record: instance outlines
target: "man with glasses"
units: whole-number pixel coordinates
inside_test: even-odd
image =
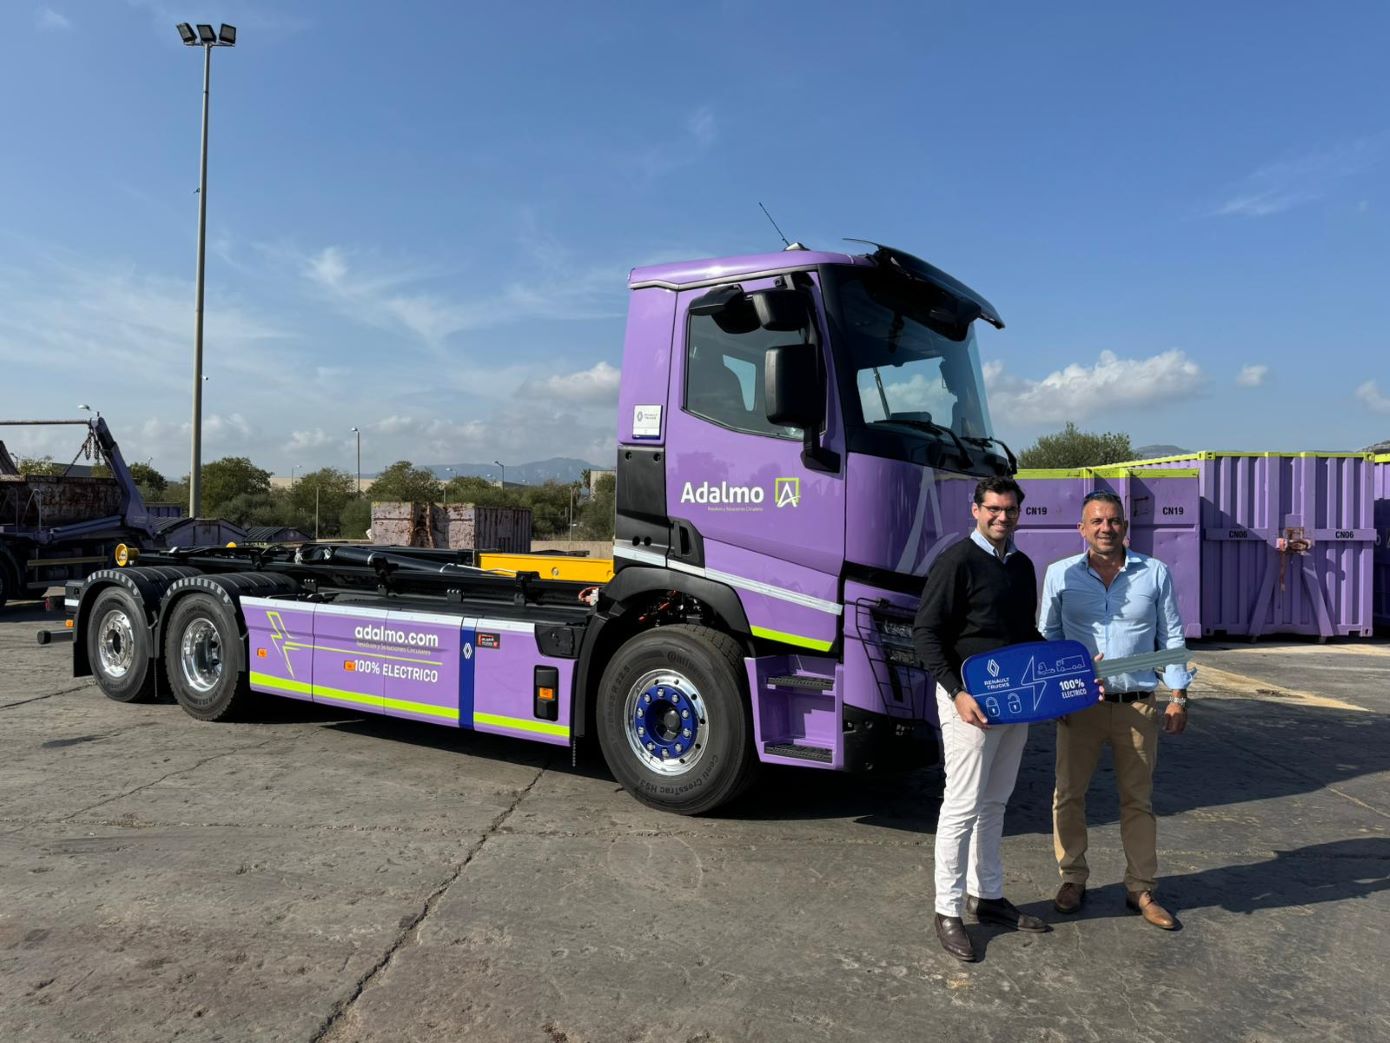
[[[922,600],[914,624],[914,645],[918,658],[935,679],[945,772],[945,789],[935,837],[935,929],[942,946],[953,957],[970,963],[976,956],[961,915],[1034,933],[1049,930],[1041,919],[1022,913],[1004,897],[1001,840],[1005,805],[1014,788],[1027,733],[1027,724],[990,726],[972,694],[965,690],[960,671],[965,658],[1009,645],[1042,639],[1034,623],[1038,603],[1033,563],[1013,543],[1024,493],[1012,478],[983,479],[974,490],[972,512],[976,525],[969,538],[952,545],[937,558],[927,575]]]
[[[1103,702],[1059,719],[1056,744],[1056,788],[1054,796],[1054,847],[1062,881],[1054,903],[1058,912],[1073,914],[1083,905],[1088,875],[1085,797],[1103,745],[1111,747],[1120,800],[1121,836],[1127,864],[1125,873],[1126,905],[1156,927],[1172,930],[1176,919],[1154,899],[1157,871],[1156,828],[1151,799],[1159,730],[1180,735],[1187,723],[1187,688],[1193,674],[1180,666],[1168,666],[1163,677],[1172,694],[1162,714],[1154,702],[1157,677],[1153,671],[1108,679]],[[1183,645],[1183,629],[1169,572],[1162,562],[1125,547],[1127,527],[1121,498],[1104,490],[1085,497],[1079,530],[1086,543],[1085,552],[1050,564],[1044,580],[1039,628],[1048,639],[1074,639],[1112,659]]]

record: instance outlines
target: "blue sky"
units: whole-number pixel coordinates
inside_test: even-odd
[[[204,459],[242,454],[275,471],[353,465],[353,425],[362,427],[365,472],[395,460],[520,462],[559,454],[611,461],[628,269],[654,261],[764,251],[780,245],[756,205],[763,200],[792,239],[834,250],[844,235],[880,240],[921,255],[977,287],[1001,309],[1009,328],[981,331],[996,429],[1018,447],[1072,419],[1087,429],[1128,431],[1135,442],[1238,449],[1355,448],[1390,436],[1390,228],[1387,6],[1346,2],[1318,13],[1303,4],[770,3],[524,5],[16,0],[0,9],[0,361],[0,411],[11,416],[73,416],[80,401],[104,411],[129,457],[183,475],[188,458],[202,52],[179,44],[176,21],[233,22],[239,45],[213,54]],[[0,432],[18,450],[61,454],[71,436],[32,440]]]

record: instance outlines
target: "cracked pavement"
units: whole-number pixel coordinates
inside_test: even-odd
[[[52,619],[23,604],[0,611],[0,1040],[538,1041],[969,1040],[1377,1040],[1390,1037],[1390,1007],[1378,970],[1390,957],[1390,644],[1205,646],[1188,735],[1162,739],[1157,787],[1163,900],[1180,915],[1182,930],[1160,933],[1124,911],[1113,775],[1104,761],[1091,794],[1092,889],[1078,917],[1062,919],[1049,906],[1057,880],[1050,847],[1051,727],[1034,726],[1004,833],[1009,897],[1055,923],[1047,936],[971,926],[983,961],[967,968],[944,956],[931,933],[931,844],[941,779],[933,769],[880,779],[768,770],[752,795],[717,817],[684,819],[646,810],[620,791],[592,749],[579,757],[539,745],[271,700],[251,724],[199,724],[172,705],[118,705],[70,675],[69,647],[39,648],[32,635]]]

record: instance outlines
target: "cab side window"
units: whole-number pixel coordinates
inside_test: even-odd
[[[687,411],[735,431],[765,436],[801,440],[801,429],[776,426],[767,421],[764,388],[764,357],[768,348],[795,342],[799,335],[758,329],[748,333],[733,334],[722,331],[712,316],[690,315],[686,350],[684,406]]]

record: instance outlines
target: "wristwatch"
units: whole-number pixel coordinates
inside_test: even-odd
[[[1186,695],[1171,695],[1168,702],[1177,706],[1185,711],[1186,711],[1189,700]]]

